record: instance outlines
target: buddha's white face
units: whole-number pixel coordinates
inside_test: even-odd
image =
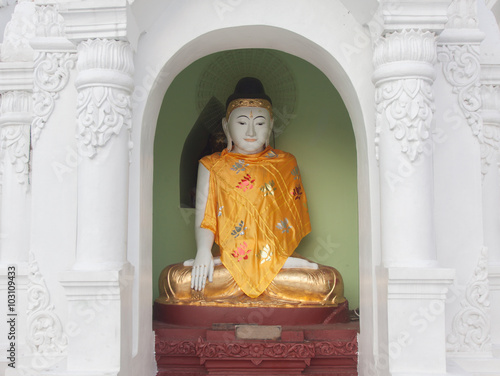
[[[258,107],[238,107],[232,111],[227,121],[223,118],[223,129],[226,134],[233,142],[233,147],[232,152],[243,154],[253,154],[261,152],[263,150],[272,130],[273,122],[267,109]]]

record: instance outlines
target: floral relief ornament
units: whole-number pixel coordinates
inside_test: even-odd
[[[425,141],[429,139],[432,116],[435,108],[434,105],[431,82],[421,79],[403,79],[385,83],[376,88],[377,118],[376,132],[378,140],[382,131],[383,125],[387,124],[389,129],[393,132],[395,139],[398,140],[401,146],[401,151],[407,155],[410,161],[415,161],[423,151]]]
[[[77,136],[80,142],[81,151],[86,155],[91,158],[96,155],[98,147],[105,146],[112,137],[118,135],[124,127],[130,132],[132,114],[130,96],[125,90],[103,86],[97,86],[84,89],[79,92],[77,101],[78,105],[77,110],[78,115]]]
[[[29,126],[14,125],[16,126],[5,126],[1,129],[0,138],[0,142],[2,149],[6,151],[6,155],[16,174],[18,183],[24,187],[25,191],[29,190]]]
[[[477,9],[477,0],[453,0],[450,5],[448,9],[448,21],[445,28],[477,28],[478,24]]]
[[[489,299],[488,272],[488,252],[485,246],[481,251],[478,263],[466,288],[464,297],[460,304],[461,308],[454,317],[452,324],[452,333],[447,338],[447,350],[453,352],[476,352],[489,351],[491,346],[490,332]]]
[[[462,45],[448,44],[438,46],[438,59],[441,63],[444,76],[448,82],[453,88],[453,92],[457,94],[458,104],[464,115],[473,133],[482,142],[482,119],[479,112],[482,104],[480,88],[480,77],[479,44],[475,45],[468,43]]]
[[[76,60],[76,54],[72,52],[37,52],[34,65],[34,84],[33,95],[34,105],[33,103],[34,116],[31,133],[32,141],[35,146],[46,123],[54,110],[56,101],[59,97],[59,93],[67,84],[69,80],[70,72],[75,66]]]
[[[78,91],[77,102],[77,130],[76,135],[81,153],[91,158],[95,156],[98,149],[103,147],[114,137],[119,135],[123,128],[128,131],[128,146],[130,151],[132,147],[131,134],[131,121],[132,117],[131,94],[134,86],[132,76],[134,71],[132,50],[128,42],[105,39],[92,39],[80,43],[78,47],[78,57],[77,66],[79,73],[75,82]]]
[[[68,339],[63,329],[62,323],[50,301],[50,295],[33,253],[30,253],[27,296],[28,300],[27,325],[27,334],[26,341],[32,353],[31,368],[40,371],[49,369],[63,358],[66,354],[66,349],[68,345]]]
[[[432,32],[417,30],[402,30],[389,33],[376,41],[373,57],[373,61],[375,69],[373,77],[376,89],[375,96],[377,113],[376,118],[375,138],[376,158],[380,159],[379,150],[381,134],[390,131],[399,144],[401,150],[411,162],[416,161],[423,152],[425,144],[429,138],[433,113],[435,109],[432,91],[432,85],[434,77],[434,67],[436,56],[436,35]],[[393,73],[396,66],[409,73],[400,77],[394,77]]]

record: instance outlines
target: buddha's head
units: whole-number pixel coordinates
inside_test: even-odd
[[[222,119],[222,125],[228,141],[228,150],[236,153],[245,154],[254,154],[260,152],[268,145],[273,125],[272,110],[271,100],[265,93],[262,83],[256,78],[247,77],[240,80],[237,84],[234,93],[228,99],[226,105],[226,117]]]

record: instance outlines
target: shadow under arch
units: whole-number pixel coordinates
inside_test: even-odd
[[[304,59],[322,71],[339,92],[350,116],[355,138],[358,164],[358,196],[360,279],[360,303],[363,314],[361,320],[360,353],[364,344],[368,355],[376,340],[374,332],[376,328],[373,308],[375,296],[372,276],[374,253],[372,249],[374,234],[372,218],[378,199],[378,187],[374,170],[374,162],[369,154],[374,151],[368,140],[372,132],[368,130],[367,120],[373,112],[373,92],[363,93],[355,88],[352,79],[334,56],[321,46],[311,40],[286,29],[260,25],[220,29],[209,32],[187,42],[165,61],[143,105],[139,105],[135,114],[133,134],[137,151],[132,164],[131,173],[130,218],[137,218],[136,222],[130,225],[129,249],[134,249],[135,243],[137,252],[129,251],[129,259],[136,267],[136,281],[134,288],[134,348],[137,355],[140,351],[142,343],[148,343],[148,335],[143,335],[144,331],[150,330],[152,317],[151,311],[152,251],[152,198],[153,176],[153,153],[156,124],[163,98],[173,78],[187,66],[198,59],[215,52],[238,48],[270,48],[282,51]],[[369,80],[371,71],[367,71],[365,79]]]

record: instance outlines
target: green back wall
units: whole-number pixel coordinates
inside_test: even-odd
[[[351,309],[359,307],[358,237],[357,183],[356,178],[356,151],[353,130],[347,111],[337,91],[323,73],[306,61],[285,53],[274,51],[288,66],[295,77],[297,90],[297,103],[294,115],[283,134],[276,139],[275,147],[293,153],[298,160],[305,190],[307,194],[312,227],[312,231],[300,244],[297,251],[311,260],[335,267],[340,271],[344,279],[346,297],[349,301]],[[165,96],[159,116],[155,139],[154,160],[153,257],[153,297],[158,297],[157,280],[161,271],[165,266],[195,257],[196,247],[194,236],[194,209],[181,208],[179,200],[179,166],[185,140],[198,116],[196,108],[196,86],[201,73],[216,58],[216,53],[196,61],[180,73],[171,84]]]

